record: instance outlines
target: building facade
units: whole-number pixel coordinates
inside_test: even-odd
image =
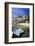
[[[29,16],[18,16],[17,18],[16,16],[16,20],[19,24],[20,22],[23,23],[29,23]]]

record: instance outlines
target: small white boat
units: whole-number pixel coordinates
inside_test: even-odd
[[[13,31],[14,34],[18,36],[20,36],[20,32],[21,33],[25,32],[21,29],[20,28],[18,29],[15,28]]]

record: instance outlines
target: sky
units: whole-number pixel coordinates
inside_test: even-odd
[[[29,8],[12,8],[12,16],[17,17],[15,16],[24,15],[29,15]]]

